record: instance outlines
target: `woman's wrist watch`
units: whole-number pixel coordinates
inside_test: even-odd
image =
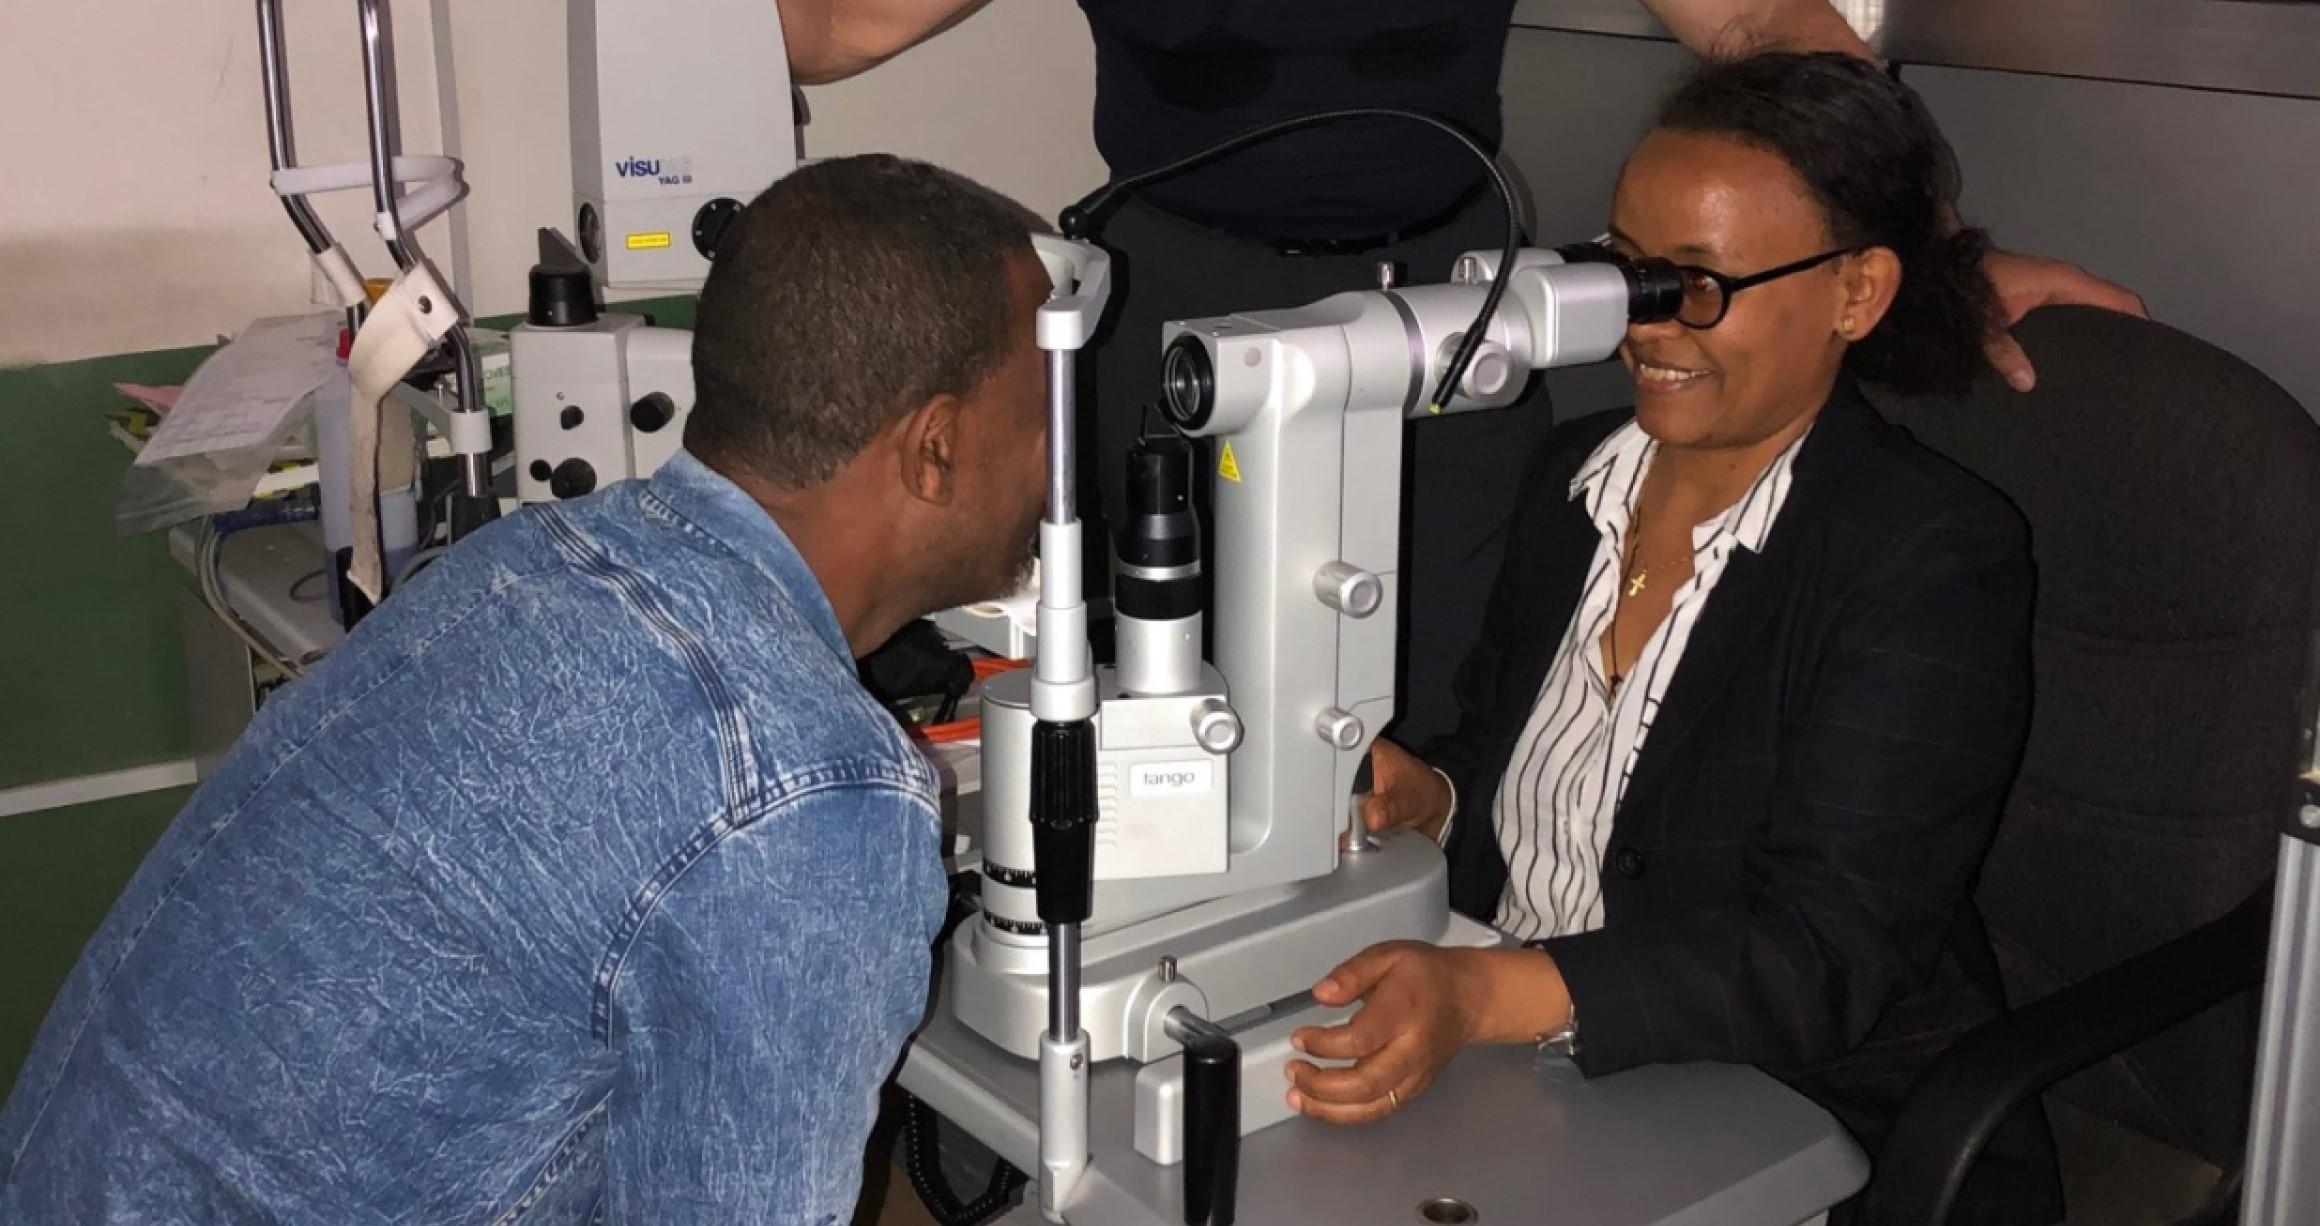
[[[1540,1051],[1575,1060],[1578,1053],[1578,1033],[1575,1007],[1573,1007],[1562,1026],[1542,1034],[1536,1039]]]
[[[1575,1060],[1579,1050],[1576,1005],[1571,1003],[1562,1026],[1540,1033],[1535,1041],[1540,1051]],[[1544,941],[1525,941],[1525,947],[1541,953],[1547,953]]]

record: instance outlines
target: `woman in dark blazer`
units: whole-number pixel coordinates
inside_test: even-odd
[[[1718,1061],[1760,1065],[1826,1106],[1874,1153],[1912,1083],[1948,1042],[2003,1007],[1992,956],[1968,897],[2025,737],[2032,579],[2025,527],[2002,496],[1880,419],[1855,390],[1856,378],[1922,392],[1970,379],[1991,309],[1980,233],[1954,227],[1955,166],[1931,118],[1906,86],[1844,56],[1772,54],[1705,66],[1673,95],[1621,174],[1608,244],[1625,257],[1663,257],[1681,264],[1685,299],[1677,320],[1631,327],[1622,354],[1635,379],[1637,410],[1570,423],[1533,460],[1478,649],[1462,673],[1460,730],[1418,754],[1381,742],[1366,816],[1373,828],[1412,827],[1445,840],[1454,906],[1523,940],[1519,948],[1475,952],[1396,943],[1363,952],[1316,987],[1323,1002],[1366,1001],[1346,1025],[1299,1034],[1303,1051],[1351,1067],[1292,1066],[1292,1102],[1316,1117],[1352,1123],[1397,1111],[1469,1042],[1544,1042],[1569,1051],[1590,1076],[1655,1062]],[[2060,1216],[2049,1145],[2034,1113],[2000,1136],[1954,1221],[2044,1223]]]

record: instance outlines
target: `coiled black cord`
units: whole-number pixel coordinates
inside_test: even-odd
[[[905,1094],[903,1135],[905,1172],[923,1205],[941,1226],[980,1226],[993,1220],[1011,1206],[1017,1193],[1028,1184],[1027,1176],[1002,1159],[998,1161],[983,1194],[970,1202],[961,1202],[939,1170],[938,1116],[921,1099]]]
[[[963,1202],[940,1172],[939,1116],[921,1100],[905,1091],[902,1138],[904,1171],[922,1204],[941,1226],[981,1226],[1006,1210],[1029,1179],[1003,1159],[998,1159],[984,1192],[971,1202]],[[947,947],[955,927],[979,913],[980,875],[970,871],[955,874],[950,881],[950,905],[935,947],[937,953]]]

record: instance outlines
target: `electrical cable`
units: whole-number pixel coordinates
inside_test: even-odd
[[[1522,244],[1518,205],[1511,185],[1491,154],[1467,131],[1437,116],[1399,108],[1360,107],[1311,113],[1265,124],[1165,164],[1110,181],[1063,211],[1058,220],[1065,238],[1090,239],[1099,230],[1103,214],[1117,200],[1145,186],[1286,133],[1352,119],[1393,119],[1420,123],[1452,137],[1482,163],[1501,200],[1505,214],[1506,232],[1499,269],[1492,279],[1474,324],[1467,330],[1435,388],[1427,410],[1438,414],[1448,404],[1485,338],[1485,330],[1500,305],[1509,273]]]
[[[277,652],[263,640],[233,607],[219,580],[219,562],[225,535],[219,533],[211,521],[204,519],[197,528],[195,546],[195,575],[200,595],[212,614],[261,661],[292,680],[305,674],[304,667]]]
[[[915,739],[930,745],[951,744],[978,739],[982,732],[982,718],[978,715],[962,719],[942,718],[934,722],[911,729],[910,733]],[[1003,674],[1028,668],[1029,661],[977,656],[971,660],[977,682],[982,682]],[[955,703],[950,706],[955,715]]]
[[[421,569],[437,560],[449,550],[450,546],[430,546],[414,552],[398,570],[390,584],[389,591],[390,595],[401,590],[404,584]]]

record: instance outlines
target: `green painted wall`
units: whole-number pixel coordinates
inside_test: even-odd
[[[179,577],[160,535],[122,537],[113,526],[113,508],[130,454],[107,433],[103,413],[123,403],[113,383],[180,384],[209,350],[187,349],[0,371],[0,789],[183,757],[186,751],[185,688],[175,592]],[[4,823],[0,824],[0,858],[8,855]]]
[[[113,509],[130,453],[107,433],[104,413],[124,403],[114,383],[181,384],[211,350],[204,347],[0,370],[0,789],[180,759],[190,751],[179,597],[187,576],[169,557],[162,533],[123,537],[113,527]],[[0,819],[0,1098],[5,1096],[56,990],[123,885],[190,792],[171,791]],[[662,326],[691,327],[694,302],[688,297],[624,304],[615,309],[650,314]]]
[[[0,943],[0,1098],[5,1098],[53,996],[122,887],[190,791],[182,788],[0,820],[0,932],[7,935]]]

